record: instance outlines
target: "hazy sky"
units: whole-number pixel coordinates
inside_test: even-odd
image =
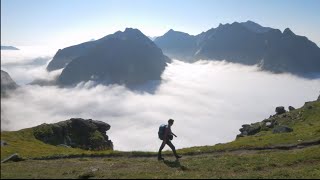
[[[171,28],[177,30],[186,32],[192,34],[197,34],[219,25],[219,23],[231,23],[235,21],[241,22],[251,20],[265,26],[276,28],[283,30],[288,27],[297,34],[306,36],[311,40],[320,46],[320,0],[314,0],[231,0],[165,0],[159,1],[145,0],[53,0],[1,0],[1,44],[20,46],[31,45],[64,46],[102,37],[118,30],[123,30],[127,27],[132,27],[137,28],[147,35],[152,36],[158,36],[163,34]]]

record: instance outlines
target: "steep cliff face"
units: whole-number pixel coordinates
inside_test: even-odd
[[[69,146],[84,149],[96,150],[113,149],[113,143],[105,133],[110,129],[110,125],[101,121],[92,120],[90,119],[72,118],[69,120],[63,121],[53,124],[44,124],[37,126],[33,128],[34,135],[37,139],[42,141],[45,143],[53,145],[58,145]]]
[[[1,71],[1,96],[5,96],[6,95],[12,90],[16,89],[18,86],[12,79],[8,73],[2,70]]]

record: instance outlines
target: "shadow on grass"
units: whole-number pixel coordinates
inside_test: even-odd
[[[187,167],[186,167],[182,165],[181,164],[179,160],[171,161],[165,160],[163,161],[165,165],[166,164],[168,167],[173,168],[178,168],[182,170],[183,171],[188,170]]]

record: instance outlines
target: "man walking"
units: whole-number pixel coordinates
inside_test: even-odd
[[[161,153],[162,149],[164,148],[166,144],[171,148],[177,160],[178,159],[182,157],[178,155],[177,154],[175,148],[176,147],[172,144],[171,140],[173,139],[173,134],[176,138],[177,137],[173,132],[172,134],[171,127],[173,125],[174,121],[173,119],[169,119],[168,121],[168,125],[165,126],[164,133],[163,135],[159,135],[159,138],[163,141],[159,149],[158,156],[158,160],[164,160],[164,158],[162,158]]]

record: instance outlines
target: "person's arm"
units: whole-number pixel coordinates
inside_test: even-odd
[[[175,136],[176,137],[177,137],[172,131],[171,134]]]

